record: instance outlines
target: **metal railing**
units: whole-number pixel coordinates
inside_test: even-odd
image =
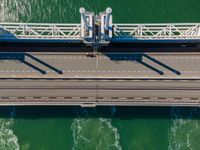
[[[113,27],[113,38],[121,38],[142,39],[178,39],[176,40],[183,39],[200,39],[200,23],[188,23],[184,24],[113,24],[112,29]],[[81,24],[53,24],[33,23],[0,23],[0,38],[6,38],[29,39],[45,39],[68,40],[83,40],[84,37],[81,37],[81,32],[83,29],[81,28]]]
[[[114,37],[117,38],[125,37],[123,38],[129,37],[127,38],[142,39],[200,39],[200,24],[198,23],[186,23],[184,24],[113,24]]]
[[[79,24],[52,24],[34,23],[0,23],[0,38],[4,38],[6,37],[10,38],[27,39],[67,39],[78,40],[82,39],[80,34],[81,32],[81,25]]]

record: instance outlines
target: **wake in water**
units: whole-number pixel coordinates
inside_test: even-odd
[[[17,137],[14,134],[11,128],[12,127],[14,123],[14,119],[15,111],[14,106],[10,113],[10,118],[4,118],[6,119],[2,118],[0,120],[0,150],[18,150],[20,149],[19,146]]]
[[[95,5],[84,0],[33,0],[0,0],[0,22],[42,22],[51,23],[49,22],[64,23],[80,22],[80,17],[79,8],[84,6],[87,10],[100,12],[95,9],[101,8],[102,3],[98,1],[95,2]]]
[[[183,108],[177,108],[175,107],[171,109],[171,115],[173,123],[171,128],[169,132],[169,150],[199,150],[199,146],[200,130],[200,109],[198,108],[187,108],[189,109]]]
[[[19,20],[20,16],[27,14],[28,14],[27,8],[28,10],[28,5],[26,6],[23,1],[19,0],[2,0],[0,3],[0,21],[3,22],[19,22]]]
[[[73,150],[83,150],[87,149],[106,150],[120,150],[122,149],[120,145],[120,136],[119,136],[117,128],[113,127],[111,122],[111,118],[107,119],[103,118],[92,118],[93,115],[98,114],[95,110],[92,112],[84,108],[81,108],[78,113],[78,117],[74,119],[72,124],[71,127],[73,133],[74,143]],[[116,110],[113,106],[112,111],[110,118],[113,115]]]

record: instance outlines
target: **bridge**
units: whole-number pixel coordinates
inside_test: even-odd
[[[0,105],[78,105],[84,107],[107,106],[200,106],[200,55],[199,51],[200,35],[200,23],[172,24],[116,24],[112,22],[112,9],[109,8],[95,16],[93,12],[87,12],[84,8],[80,8],[81,20],[81,24],[52,24],[30,23],[0,23]],[[160,43],[179,43],[181,46],[166,46],[168,47],[156,46]],[[151,47],[139,47],[133,46],[137,43],[152,43]],[[84,44],[73,52],[73,47],[67,46],[69,44],[80,44]],[[48,46],[49,43],[66,43],[61,48],[57,45],[53,47]],[[24,46],[24,42],[30,44],[35,42],[34,46]],[[181,45],[187,43],[195,43],[194,46]],[[39,43],[47,43],[46,46],[37,46]],[[116,43],[118,46],[111,46]]]
[[[153,41],[166,42],[173,41],[171,42],[195,41],[200,39],[200,23],[187,23],[165,24],[118,24],[113,23],[112,18],[112,9],[107,7],[106,11],[99,13],[100,14],[95,16],[93,12],[87,12],[84,8],[80,8],[81,20],[81,24],[54,24],[32,23],[0,23],[0,41],[26,40],[30,40],[34,41],[41,40],[49,42],[51,41],[58,42],[80,43],[84,43],[87,45],[105,45],[110,43],[128,43],[142,41]]]

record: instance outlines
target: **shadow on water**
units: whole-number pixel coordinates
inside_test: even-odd
[[[0,27],[0,38],[9,39],[16,39],[15,35],[12,33],[6,30],[1,26]]]
[[[21,106],[17,106],[16,108],[15,106],[16,113],[15,118],[33,119],[48,118],[72,118],[72,119],[76,117],[83,118],[114,118],[123,120],[140,119],[171,119],[171,108],[173,107],[105,107],[87,108],[83,108],[76,106],[27,106],[25,107]],[[200,110],[199,108],[191,107],[181,107],[181,109],[183,113],[182,118],[188,119],[188,113],[194,108],[199,110],[197,114],[192,117],[191,119],[200,119]],[[5,118],[9,117],[9,110],[11,110],[11,107],[0,107],[0,118]],[[83,112],[87,112],[87,114],[85,113]]]
[[[63,74],[63,72],[55,67],[50,65],[51,64],[49,64],[38,58],[30,54],[26,53],[9,53],[1,52],[0,55],[0,60],[9,60],[18,61],[22,63],[39,72],[42,74],[44,74],[48,73],[44,70],[36,66],[28,61],[27,58],[28,58],[38,63],[39,64],[44,66],[50,69],[59,74]]]
[[[104,53],[104,55],[105,55],[111,59],[111,60],[116,61],[132,61],[137,62],[157,73],[161,75],[164,75],[164,72],[163,71],[158,69],[150,64],[146,62],[145,63],[145,59],[146,59],[151,62],[160,66],[176,74],[177,75],[181,75],[181,72],[175,69],[168,65],[167,65],[160,61],[154,58],[147,54],[143,53],[139,53],[133,54],[135,53],[130,54],[132,53],[126,54],[122,54]]]

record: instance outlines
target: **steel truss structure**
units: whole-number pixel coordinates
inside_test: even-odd
[[[118,38],[124,38],[143,39],[200,39],[200,24],[198,23],[183,23],[181,24],[113,24],[114,37]]]
[[[146,39],[200,39],[200,24],[113,24],[113,38],[125,38]],[[81,24],[53,24],[33,23],[0,23],[0,38],[4,38],[7,37],[11,38],[30,39],[67,39],[80,40],[82,39],[81,34]]]
[[[57,40],[58,39],[81,40],[81,24],[52,24],[34,23],[0,23],[0,38],[8,38],[27,39],[53,39]]]

